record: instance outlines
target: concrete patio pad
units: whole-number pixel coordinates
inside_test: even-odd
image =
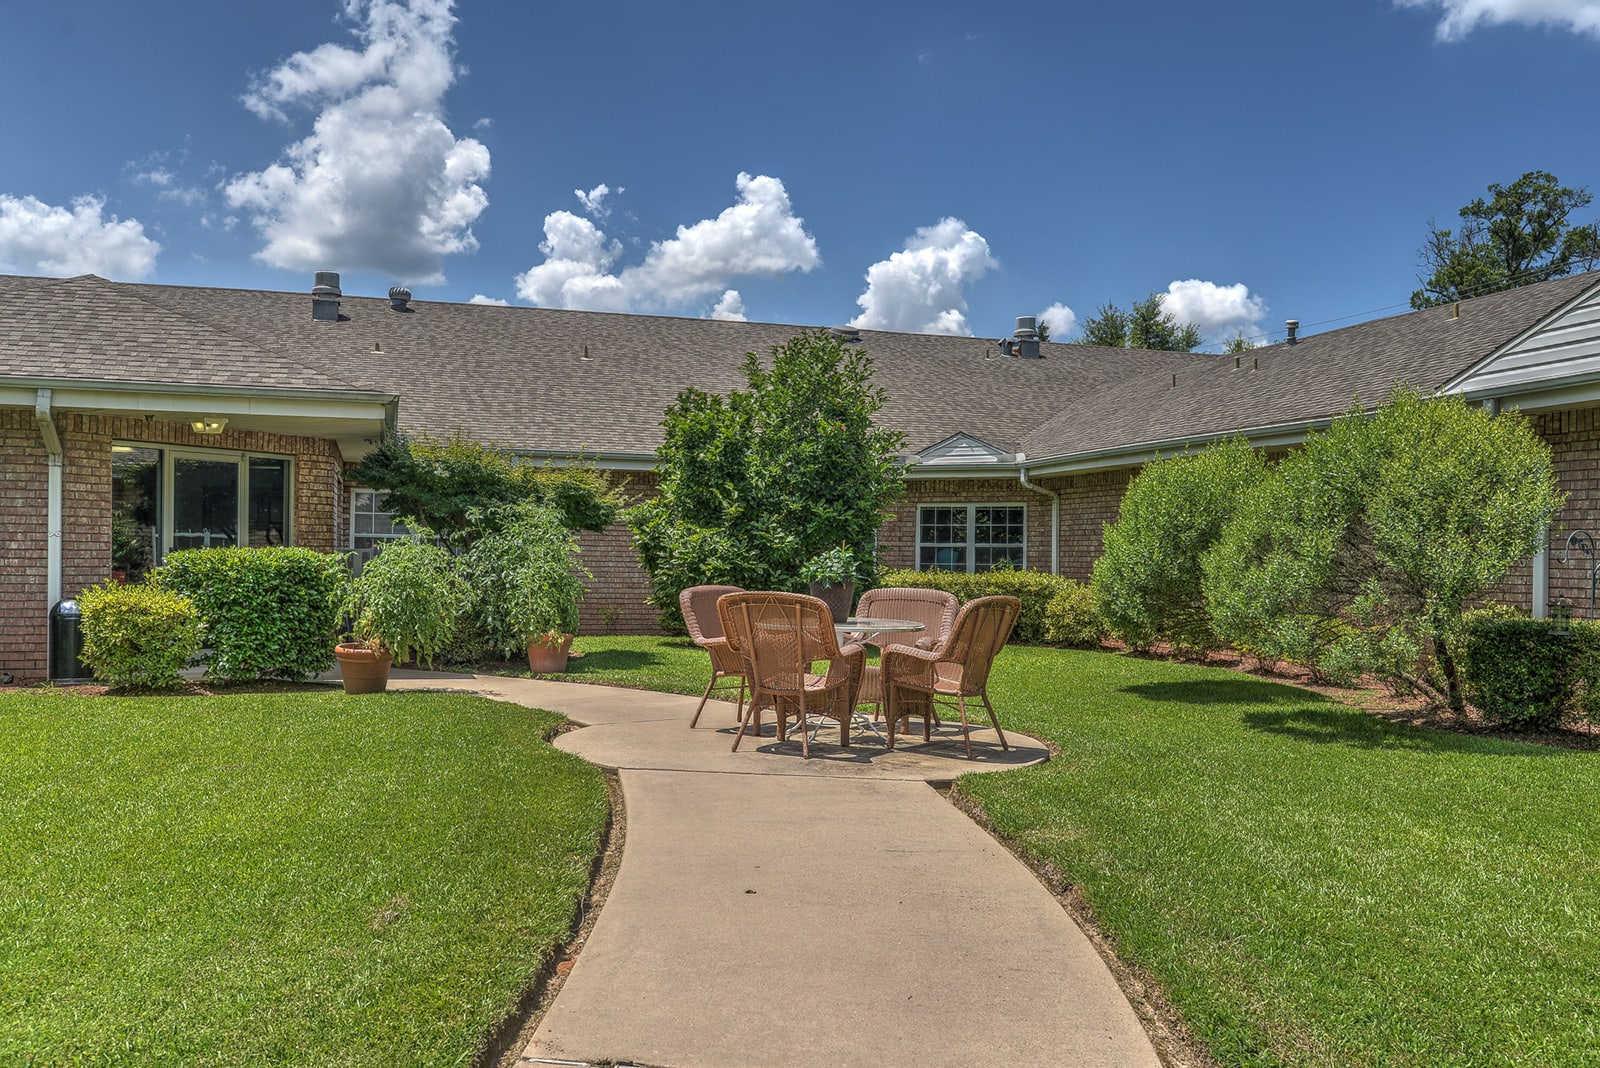
[[[590,726],[559,736],[557,745],[618,771],[628,814],[623,860],[599,919],[524,1055],[524,1064],[621,1062],[670,1068],[745,1068],[756,1065],[1156,1068],[1160,1062],[1137,1017],[1087,938],[1030,871],[926,784],[973,771],[1000,771],[1047,758],[1038,741],[1007,731],[1013,750],[1001,751],[992,731],[974,731],[975,761],[964,759],[958,728],[946,724],[933,744],[923,746],[919,732],[891,753],[869,732],[847,750],[838,746],[837,729],[823,731],[807,761],[795,741],[749,738],[732,753],[732,705],[709,704],[697,730],[687,727],[698,699],[571,683],[403,672],[390,688],[457,688],[556,711]]]

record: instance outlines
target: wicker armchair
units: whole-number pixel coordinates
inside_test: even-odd
[[[869,590],[861,596],[855,618],[906,619],[922,622],[925,628],[922,632],[896,632],[851,634],[845,640],[873,645],[884,651],[891,645],[907,645],[926,650],[934,649],[949,634],[958,610],[958,601],[954,595],[940,590],[889,587]],[[880,666],[868,664],[865,669],[858,702],[881,707],[883,702]]]
[[[857,644],[840,649],[829,610],[822,600],[804,595],[772,592],[743,592],[726,594],[718,600],[718,612],[730,645],[740,655],[751,698],[732,747],[736,751],[752,719],[759,737],[761,709],[771,707],[777,718],[777,738],[785,741],[787,719],[792,715],[799,723],[803,757],[809,758],[809,744],[805,728],[807,715],[818,715],[839,721],[841,746],[849,746],[849,730],[865,660],[865,650]],[[817,661],[828,662],[826,674],[813,673]]]
[[[705,585],[688,588],[680,592],[680,608],[691,639],[696,645],[707,650],[711,658],[712,675],[690,725],[693,729],[713,690],[722,679],[738,678],[739,690],[736,717],[742,722],[746,692],[746,683],[741,656],[728,645],[717,610],[717,599],[726,594],[743,592],[742,588],[728,585]]]
[[[1010,748],[985,691],[993,661],[1008,639],[1020,612],[1020,600],[1009,596],[993,596],[974,599],[962,607],[946,640],[931,651],[896,645],[885,649],[881,668],[887,703],[888,747],[893,749],[897,720],[907,716],[920,716],[924,722],[924,740],[928,739],[936,702],[953,700],[960,713],[967,758],[972,759],[969,723],[966,710],[967,698],[978,697],[986,708],[1004,750]]]

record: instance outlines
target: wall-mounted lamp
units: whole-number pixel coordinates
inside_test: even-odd
[[[190,425],[195,433],[206,435],[219,435],[223,432],[227,423],[227,418],[209,418],[192,421]]]

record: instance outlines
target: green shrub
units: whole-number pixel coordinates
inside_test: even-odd
[[[385,650],[401,662],[413,661],[428,664],[451,642],[465,601],[461,581],[453,570],[450,555],[442,546],[421,538],[389,541],[374,558],[366,563],[350,587],[343,609],[352,617],[354,638]]]
[[[1067,580],[1067,585],[1054,594],[1046,605],[1044,617],[1044,638],[1048,642],[1073,648],[1097,649],[1108,632],[1096,609],[1092,589],[1085,584]]]
[[[1464,654],[1463,680],[1468,698],[1493,723],[1513,729],[1538,729],[1556,726],[1566,714],[1590,716],[1600,697],[1600,622],[1573,621],[1568,634],[1557,634],[1550,620],[1539,620],[1493,612],[1470,613],[1462,625]]]
[[[501,656],[512,657],[539,639],[573,634],[578,628],[578,605],[585,592],[581,578],[590,576],[578,566],[578,544],[557,511],[547,506],[529,504],[514,506],[456,562],[467,589],[467,614],[473,636]]]
[[[331,668],[339,621],[339,608],[349,579],[343,556],[290,547],[221,547],[175,551],[152,574],[152,582],[191,598],[199,612],[212,653],[207,665],[207,678],[224,684],[272,678],[302,681]]]
[[[1043,572],[1006,569],[975,573],[940,571],[917,571],[908,569],[882,571],[876,584],[881,587],[902,587],[943,590],[956,596],[960,604],[982,596],[1007,595],[1019,597],[1022,609],[1012,637],[1014,641],[1036,644],[1051,640],[1046,635],[1046,614],[1052,599],[1064,590],[1081,585],[1073,580]]]
[[[141,689],[171,689],[179,686],[181,672],[201,648],[203,625],[193,602],[181,594],[149,585],[125,585],[109,582],[83,591],[77,599],[82,615],[82,661],[111,686]]]

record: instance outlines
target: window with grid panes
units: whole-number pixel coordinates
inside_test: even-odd
[[[1024,506],[1009,504],[974,504],[970,505],[919,505],[917,560],[917,569],[974,572],[987,571],[1007,563],[1019,569],[1025,566],[1026,527]]]
[[[393,512],[388,509],[387,492],[358,488],[351,491],[351,548],[361,551],[373,549],[385,541],[409,537],[411,532],[403,523],[396,520]]]

